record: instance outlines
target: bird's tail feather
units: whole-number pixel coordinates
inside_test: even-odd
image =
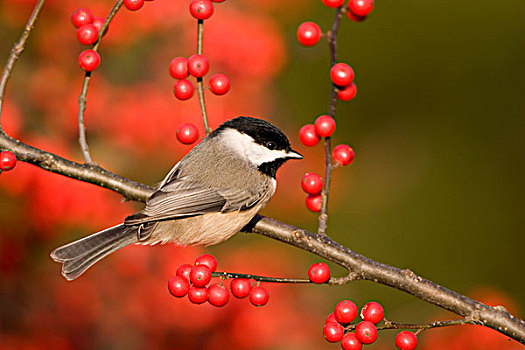
[[[117,250],[132,243],[136,242],[137,238],[136,234],[137,228],[132,226],[125,226],[121,224],[93,234],[55,249],[51,254],[52,259],[63,264],[62,269],[62,275],[68,280],[73,280],[79,276],[95,263],[104,257]]]

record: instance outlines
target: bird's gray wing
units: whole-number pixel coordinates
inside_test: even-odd
[[[127,225],[137,225],[154,221],[176,219],[191,216],[200,215],[212,212],[228,212],[244,210],[248,209],[260,202],[267,192],[266,188],[261,191],[241,190],[232,188],[222,189],[214,189],[199,183],[189,181],[183,177],[178,179],[172,179],[151,195],[144,209],[126,218],[124,224]]]

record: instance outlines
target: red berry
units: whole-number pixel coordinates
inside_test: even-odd
[[[230,285],[232,293],[235,297],[239,298],[243,298],[249,295],[251,291],[252,287],[251,282],[249,279],[243,278],[236,278],[231,281],[231,285]]]
[[[348,333],[346,334],[345,334],[341,341],[341,345],[344,350],[361,350],[362,348],[362,343],[360,342],[359,341],[354,333]]]
[[[376,326],[371,322],[367,321],[363,321],[359,323],[358,323],[355,329],[355,333],[356,337],[361,343],[366,344],[370,344],[374,342],[377,338],[378,336],[378,332]]]
[[[415,334],[409,331],[402,331],[396,335],[395,342],[396,346],[401,350],[413,350],[416,348],[417,344],[417,338]]]
[[[321,263],[316,263],[311,265],[308,271],[309,278],[311,282],[320,284],[326,282],[330,279],[331,273],[329,266],[325,263],[323,262],[319,262]]]
[[[348,165],[352,163],[355,157],[355,153],[353,149],[349,146],[345,144],[340,144],[335,147],[332,152],[332,157],[335,162],[339,164],[344,166]]]
[[[134,11],[139,10],[144,4],[144,0],[123,0],[123,3],[125,7],[129,10]]]
[[[335,85],[344,87],[352,83],[355,75],[353,70],[348,64],[344,63],[337,63],[331,68],[330,72],[331,80]]]
[[[183,277],[189,281],[190,279],[190,275],[191,271],[193,268],[193,266],[189,264],[184,264],[182,265],[181,265],[177,268],[176,275],[179,276]]]
[[[345,101],[349,101],[355,98],[357,92],[355,83],[352,83],[343,88],[338,90],[337,95],[340,100]]]
[[[298,27],[297,34],[297,38],[300,43],[305,46],[312,46],[318,43],[320,39],[321,35],[321,31],[320,26],[313,22],[304,22]]]
[[[190,285],[187,279],[183,277],[179,276],[173,276],[168,282],[168,287],[169,291],[173,296],[178,297],[182,297],[188,294],[189,288],[190,290]]]
[[[318,143],[320,139],[315,130],[315,126],[312,124],[306,124],[300,129],[299,133],[300,141],[306,146],[314,146]]]
[[[212,2],[209,0],[192,0],[190,4],[190,12],[195,19],[204,20],[209,18],[213,15],[214,9]]]
[[[208,300],[208,288],[204,287],[196,287],[195,285],[191,285],[188,292],[188,297],[191,302],[197,304],[201,304]]]
[[[198,138],[198,130],[196,126],[190,123],[184,123],[179,125],[178,130],[177,128],[176,136],[179,141],[180,142],[184,144],[191,144],[195,142]],[[215,269],[216,267],[217,263],[215,261]]]
[[[95,16],[93,21],[92,23],[95,27],[100,34],[100,32],[105,22],[105,18],[99,16]],[[103,34],[104,35],[105,35],[107,31],[107,27]]]
[[[360,315],[363,320],[372,322],[372,323],[376,324],[382,321],[384,317],[384,310],[380,303],[374,302],[370,302],[366,304],[365,304],[361,310]]]
[[[320,115],[316,120],[314,126],[315,124],[315,129],[317,134],[322,137],[328,137],[332,135],[335,130],[336,126],[336,122],[335,121],[331,116],[327,115]]]
[[[174,85],[174,93],[177,98],[181,100],[186,100],[192,97],[194,92],[194,86],[186,79],[179,79]]]
[[[374,5],[374,1],[372,0],[350,0],[348,4],[350,11],[357,16],[364,17],[366,17],[373,9]]]
[[[334,313],[331,313],[326,317],[325,324],[332,322],[338,322],[336,318]]]
[[[82,51],[80,55],[79,56],[79,61],[80,67],[84,70],[88,72],[90,72],[94,70],[99,66],[100,62],[100,57],[99,55],[96,51],[89,49]]]
[[[344,2],[344,0],[322,0],[323,4],[326,6],[334,8],[341,7]]]
[[[324,325],[323,330],[323,334],[325,338],[328,342],[336,342],[340,341],[343,337],[344,333],[344,329],[342,325],[336,322],[329,322]]]
[[[301,182],[301,186],[304,191],[309,194],[317,194],[321,192],[323,185],[322,179],[321,176],[315,173],[306,173],[303,177]]]
[[[252,288],[251,293],[250,291],[249,298],[251,303],[256,306],[262,306],[266,304],[268,302],[269,298],[269,294],[267,290],[263,287],[259,286],[255,286],[257,287]]]
[[[218,73],[220,74],[215,74],[211,77],[209,81],[210,87],[211,92],[217,95],[223,95],[227,93],[229,91],[230,87],[230,81],[228,77],[224,74]]]
[[[208,72],[209,68],[209,62],[207,58],[205,56],[196,54],[191,56],[188,60],[188,70],[191,75],[198,78],[203,76]]]
[[[365,17],[367,16],[358,16],[353,13],[349,10],[346,13],[347,17],[351,20],[356,22],[360,22],[367,18]]]
[[[320,212],[322,207],[322,197],[319,193],[315,195],[308,195],[305,200],[307,208],[312,211],[315,212]]]
[[[202,265],[198,265],[200,266],[196,266],[191,270],[190,275],[190,280],[193,285],[197,287],[203,287],[207,285],[211,280],[212,276],[211,272],[208,266]]]
[[[78,9],[74,11],[72,15],[71,20],[74,26],[78,28],[82,26],[83,25],[92,23],[94,19],[93,13],[89,9],[83,8],[78,8]]]
[[[218,284],[212,284],[208,289],[209,295],[208,299],[209,303],[215,306],[219,307],[223,306],[229,301],[230,295],[229,291],[223,286]]]
[[[195,262],[195,266],[203,265],[207,266],[210,270],[212,272],[216,271],[217,265],[217,260],[213,255],[207,254],[203,254],[196,258]],[[190,125],[196,129],[196,127],[191,124],[187,124]]]
[[[91,24],[86,24],[84,25],[83,25],[77,29],[77,37],[80,43],[81,43],[85,45],[89,45],[93,44],[97,41],[99,33],[95,25]]]
[[[334,313],[338,322],[345,324],[352,322],[357,316],[358,310],[356,304],[349,300],[342,300],[335,306]]]
[[[182,57],[176,57],[171,60],[169,67],[169,69],[170,75],[174,78],[179,79],[183,79],[187,77],[188,77],[189,72],[188,71],[188,61],[186,58]]]
[[[12,170],[15,166],[17,162],[16,156],[11,152],[9,151],[4,151],[0,152],[0,171],[7,171]]]

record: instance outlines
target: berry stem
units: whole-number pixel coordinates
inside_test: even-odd
[[[85,124],[85,111],[87,103],[87,94],[91,77],[91,72],[86,72],[84,77],[80,94],[78,98],[78,132],[79,134],[78,139],[80,147],[84,157],[85,162],[88,164],[93,164],[92,158],[90,154],[87,140]],[[96,43],[93,46],[92,50],[98,52],[98,48],[101,42],[102,36],[105,31],[124,2],[121,0],[117,0],[107,17],[104,24],[99,32],[99,36]]]
[[[320,234],[326,234],[328,215],[328,202],[331,182],[332,172],[333,169],[331,155],[332,151],[331,142],[331,137],[325,137],[324,148],[325,146],[325,172],[323,189],[321,193],[322,199],[322,205],[319,217],[318,232]],[[336,63],[337,47],[337,35],[340,23],[343,13],[342,7],[338,7],[336,14],[331,30],[328,35],[329,48],[330,54],[331,67]],[[336,86],[332,83],[332,88],[329,109],[329,115],[334,118],[337,104],[337,93]]]
[[[479,325],[482,323],[474,320],[465,319],[453,320],[441,321],[437,321],[430,323],[415,324],[401,323],[397,323],[389,321],[385,319],[383,324],[379,325],[376,325],[377,330],[400,329],[407,329],[424,330],[433,328],[437,328],[449,326],[462,325],[466,324]],[[357,324],[351,324],[345,327],[345,331],[353,331]]]
[[[252,279],[258,282],[263,282],[284,283],[311,283],[310,279],[302,279],[282,278],[262,276],[249,274],[244,274],[228,272],[213,272],[212,275],[214,277],[221,277],[222,279],[237,278],[241,278]]]
[[[210,129],[208,123],[204,94],[203,78],[197,78],[197,88],[199,97],[199,101],[201,109],[203,120],[205,132],[206,136],[210,133]],[[199,18],[197,29],[198,29],[197,34],[197,54],[202,55],[203,49],[203,25],[204,21]]]
[[[8,81],[10,77],[15,64],[18,59],[23,51],[28,40],[30,34],[33,29],[43,7],[45,0],[39,0],[35,6],[31,15],[27,22],[21,35],[18,41],[14,44],[3,70],[2,75],[0,82],[0,117],[2,110],[3,102],[5,97],[5,93]]]

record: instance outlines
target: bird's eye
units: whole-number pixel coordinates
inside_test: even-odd
[[[268,148],[270,150],[274,150],[276,148],[276,144],[273,142],[270,141],[266,143],[266,148]]]

